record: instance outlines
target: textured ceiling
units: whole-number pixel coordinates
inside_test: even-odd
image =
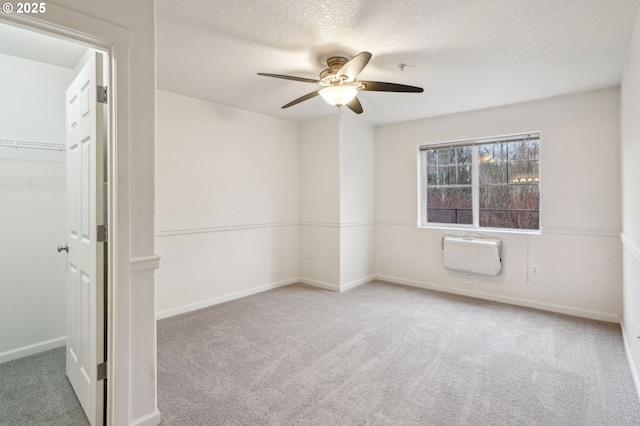
[[[328,57],[340,54],[350,57],[361,51],[370,51],[374,57],[359,77],[364,80],[385,81],[419,86],[425,89],[422,94],[403,94],[372,92],[358,94],[365,111],[360,118],[373,124],[382,124],[518,102],[573,92],[618,85],[628,45],[640,4],[640,0],[398,0],[392,2],[376,0],[259,0],[248,2],[233,0],[192,0],[188,2],[157,0],[157,62],[158,88],[165,90],[268,115],[299,121],[336,113],[336,109],[318,97],[285,110],[279,107],[317,88],[311,84],[256,76],[260,72],[317,78]],[[399,63],[409,64],[403,72],[398,68]]]

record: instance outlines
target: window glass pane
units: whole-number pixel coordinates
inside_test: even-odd
[[[539,161],[539,142],[538,138],[533,140],[529,140],[525,142],[527,159]]]
[[[437,169],[436,167],[428,166],[427,169],[427,185],[429,186],[433,185],[437,185]]]
[[[445,165],[450,163],[449,157],[451,148],[440,148],[438,149],[431,149],[427,151],[427,164],[432,165]]]
[[[517,162],[510,162],[508,170],[508,182],[513,184],[522,183],[539,183],[538,162],[536,161],[519,161]]]
[[[474,197],[478,196],[477,205],[478,210],[475,214],[479,221],[475,226],[482,227],[516,229],[539,229],[539,163],[540,159],[539,140],[536,136],[525,140],[515,140],[477,144],[459,145],[427,150],[426,157],[426,212],[422,213],[429,223],[466,224],[474,224]],[[474,168],[478,166],[477,177],[478,190],[473,189]]]
[[[427,221],[434,223],[473,224],[472,201],[472,189],[470,185],[466,187],[461,187],[427,188]]]
[[[448,172],[446,167],[438,166],[428,166],[427,171],[428,184],[437,186],[440,185],[446,185],[448,181]]]
[[[443,149],[439,149],[435,150],[436,160],[438,165],[439,164],[443,165],[445,164],[449,164],[449,160],[450,148],[441,148]]]
[[[479,181],[480,185],[487,184],[507,184],[507,163],[480,163],[478,167],[479,167]]]
[[[478,161],[481,163],[490,163],[503,162],[507,160],[507,143],[489,143],[491,144],[478,145]]]
[[[426,216],[429,223],[473,224],[472,178],[473,147],[469,145],[443,148],[428,151],[427,158],[427,209]]]
[[[511,183],[527,183],[527,169],[528,169],[526,164],[513,162],[508,166],[510,166],[508,171],[509,173],[508,178]]]
[[[454,165],[450,166],[427,167],[427,176],[428,184],[433,186],[462,185],[471,185],[472,180],[471,169],[471,165]]]
[[[479,190],[479,226],[484,227],[518,229],[539,229],[539,189],[538,185],[532,184],[514,184],[501,186],[481,186]]]
[[[452,148],[452,155],[451,153],[453,159],[456,164],[470,164],[472,161],[473,150],[472,146],[462,146],[458,147]]]
[[[530,140],[513,142],[508,143],[508,159],[511,161],[518,161],[539,160],[539,139],[534,139]]]
[[[444,183],[444,184],[449,185],[456,185],[456,167],[457,166],[454,165],[450,166],[444,167],[447,178],[447,179]]]
[[[427,163],[429,166],[436,165],[437,165],[437,150],[428,150],[426,151],[427,159]]]
[[[518,229],[539,229],[539,139],[497,143],[478,146],[479,158],[479,227]],[[489,151],[493,155],[488,160],[486,155]],[[484,158],[479,154],[484,153]]]
[[[465,165],[460,165],[456,167],[456,179],[455,184],[460,185],[471,185],[472,181],[471,166],[472,165],[469,164]]]

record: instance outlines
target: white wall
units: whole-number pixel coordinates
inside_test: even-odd
[[[300,128],[300,268],[300,281],[332,290],[339,290],[340,274],[340,234],[339,230],[340,214],[340,129],[338,117],[334,115],[301,123]],[[315,258],[309,258],[309,253],[315,253]]]
[[[623,224],[621,233],[623,249],[623,328],[628,358],[638,393],[640,398],[640,339],[636,338],[640,333],[640,212],[640,149],[640,14],[639,14],[629,52],[621,86],[622,110],[622,209]]]
[[[74,70],[7,55],[0,54],[0,88],[2,95],[0,99],[0,112],[2,119],[2,127],[0,131],[0,139],[35,141],[64,144],[65,138],[65,122],[64,103],[65,91],[73,76]]]
[[[299,181],[299,126],[294,123],[158,90],[157,100],[156,193],[157,252],[163,257],[163,265],[157,275],[157,311],[159,317],[166,317],[297,281],[299,273],[298,259]]]
[[[371,280],[375,278],[375,155],[374,132],[373,126],[351,117],[349,111],[343,111],[340,120],[340,225],[340,289],[344,290]]]
[[[376,133],[376,154],[377,276],[382,279],[611,321],[617,321],[621,311],[621,256],[619,234],[621,223],[620,202],[619,89],[611,88],[507,106],[379,127]],[[485,233],[502,238],[505,247],[503,273],[497,277],[474,276],[472,285],[465,284],[466,274],[448,271],[442,267],[441,236],[457,231],[416,228],[417,206],[416,149],[419,144],[520,133],[529,131],[541,131],[541,235],[529,235],[518,233]],[[535,264],[539,269],[539,276],[528,275],[528,268]]]
[[[56,245],[64,243],[66,222],[65,199],[65,152],[0,148],[0,233],[4,242],[0,247],[0,294],[0,363],[65,344],[66,322],[65,253],[56,253]],[[65,91],[73,76],[73,70],[0,54],[0,116],[4,122],[0,131],[0,139],[65,144],[65,128],[64,101]]]
[[[299,125],[166,92],[158,91],[158,141],[156,158],[158,249],[163,258],[163,267],[158,273],[157,312],[159,317],[165,317],[299,280],[334,290],[372,278],[374,273],[374,160],[373,127],[350,119],[341,124],[338,116],[326,117]],[[316,254],[315,261],[307,258],[310,250]]]
[[[349,117],[345,111],[340,119],[340,172],[340,221],[344,223],[365,222],[373,222],[375,218],[375,155],[374,132],[373,126]]]
[[[371,125],[348,116],[349,112],[342,113],[302,123],[300,140],[301,200],[300,280],[305,283],[336,291],[343,291],[374,278],[375,249],[374,202],[374,131]]]

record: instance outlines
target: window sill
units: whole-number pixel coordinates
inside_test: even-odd
[[[541,235],[542,231],[540,230],[529,230],[511,229],[491,228],[487,228],[465,227],[461,226],[457,227],[453,226],[442,226],[430,224],[426,225],[422,225],[418,224],[417,227],[421,229],[437,230],[450,231],[460,232],[495,233],[510,234],[533,235]]]

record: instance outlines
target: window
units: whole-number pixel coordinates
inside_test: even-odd
[[[535,230],[539,230],[540,181],[539,168],[539,133],[433,145],[420,145],[420,225],[454,224],[466,227]]]

